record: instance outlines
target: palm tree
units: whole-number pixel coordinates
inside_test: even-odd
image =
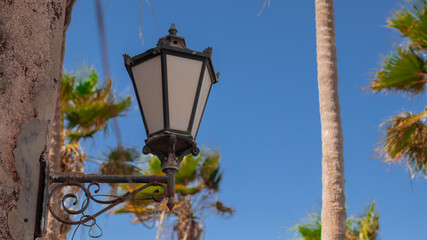
[[[383,59],[382,67],[376,74],[368,88],[373,92],[388,92],[409,94],[411,97],[425,92],[427,81],[427,63],[425,55],[427,48],[427,0],[413,0],[409,9],[404,8],[394,13],[392,18],[388,19],[388,26],[400,32],[404,38],[406,43],[405,46],[396,47],[395,51],[389,56]],[[383,129],[382,140],[377,150],[381,158],[386,162],[390,164],[394,163],[406,165],[412,174],[419,173],[427,177],[427,105],[425,110],[417,115],[410,112],[402,112],[400,115],[392,117],[381,125]]]
[[[323,186],[322,199],[322,208],[321,215],[323,226],[321,235],[323,240],[341,240],[346,239],[345,233],[346,221],[345,204],[344,185],[345,181],[344,176],[343,145],[343,141],[338,91],[337,63],[335,38],[333,0],[315,0],[316,14],[316,28],[317,50],[318,76],[319,100],[320,108],[322,139],[322,182]]]
[[[352,240],[373,240],[377,239],[377,236],[379,228],[379,216],[375,206],[375,202],[372,202],[369,207],[365,214],[357,219],[351,218],[347,220],[347,229],[346,236],[347,234],[347,239]]]
[[[157,239],[166,238],[168,230],[167,223],[171,221],[171,237],[176,234],[178,239],[193,240],[197,240],[201,239],[204,228],[203,220],[211,213],[223,216],[231,216],[235,211],[231,208],[226,206],[218,199],[216,195],[219,191],[219,187],[222,179],[222,174],[219,161],[220,157],[219,153],[212,151],[203,151],[199,156],[195,157],[191,155],[186,156],[182,162],[179,171],[176,175],[176,205],[172,212],[169,212],[165,202],[161,203],[156,212],[157,203],[150,201],[144,201],[138,202],[129,200],[121,209],[116,210],[114,213],[133,213],[135,218],[135,223],[151,220],[159,220],[159,226]],[[160,162],[156,157],[152,156],[149,160],[145,171],[142,171],[143,174],[152,175],[164,175],[161,168]],[[137,194],[135,198],[143,198],[150,197],[155,190],[159,190],[159,194],[163,194],[163,189],[159,187],[151,187]],[[142,186],[145,184],[132,184],[134,185],[121,186],[122,190],[128,191]]]
[[[112,90],[112,80],[110,79],[101,85],[98,82],[98,76],[96,70],[92,68],[84,68],[74,75],[64,74],[61,82],[60,99],[60,107],[61,113],[59,117],[60,123],[59,139],[61,140],[60,147],[60,165],[55,169],[64,172],[82,172],[84,163],[86,159],[86,154],[81,147],[80,141],[84,139],[92,138],[94,134],[107,127],[108,120],[122,115],[129,108],[131,101],[130,97],[122,98],[116,97]],[[71,226],[64,224],[57,224],[51,215],[49,219],[49,227],[58,229],[49,229],[48,237],[58,239],[64,239]],[[69,216],[61,212],[59,203],[52,203],[51,208],[65,219]],[[61,199],[59,195],[56,199]]]
[[[101,130],[106,128],[108,120],[122,115],[124,111],[128,110],[131,101],[130,96],[120,100],[112,91],[112,80],[110,79],[101,86],[98,86],[98,78],[96,70],[92,69],[83,69],[78,75],[64,75],[62,80],[61,95],[62,123],[62,143],[63,149],[61,153],[62,161],[64,165],[63,171],[81,171],[86,157],[80,146],[80,140],[92,138],[94,134]]]
[[[379,228],[379,216],[375,206],[375,202],[372,202],[369,207],[367,211],[361,216],[357,218],[352,217],[347,219],[346,224],[346,235],[347,239],[352,240],[376,240]],[[308,222],[296,225],[293,229],[298,232],[301,236],[300,240],[321,240],[321,233],[322,225],[319,213],[315,212],[309,215]]]

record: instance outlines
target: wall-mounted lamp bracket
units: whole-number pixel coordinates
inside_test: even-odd
[[[161,162],[162,166],[162,170],[167,176],[123,175],[109,175],[87,174],[75,172],[63,173],[50,173],[48,164],[42,164],[42,173],[41,182],[43,190],[39,192],[40,198],[37,216],[39,220],[39,229],[36,230],[36,237],[41,237],[46,235],[47,229],[47,219],[48,211],[57,220],[65,224],[74,225],[82,225],[91,228],[95,226],[100,229],[96,222],[96,218],[114,207],[128,200],[135,201],[149,201],[160,202],[164,199],[168,199],[167,207],[172,210],[174,206],[175,184],[175,174],[178,172],[180,163],[186,155],[191,154],[195,156],[199,154],[199,150],[192,139],[172,134],[163,134],[160,136],[152,137],[146,140],[146,145],[143,149],[143,154],[152,154],[157,156]],[[117,184],[121,184],[144,183],[144,185],[134,190],[118,196],[100,194],[101,187],[100,183]],[[137,198],[136,194],[150,187],[160,187],[164,191],[154,190],[151,197],[143,198]],[[61,199],[54,199],[61,191],[64,187],[73,187],[79,190],[83,194],[77,194],[74,192],[64,194]],[[92,203],[106,205],[94,214],[88,214],[85,212]],[[61,214],[55,211],[52,207],[53,201],[60,201],[61,205],[60,209],[66,214]],[[67,216],[81,216],[73,220]],[[164,140],[167,140],[167,151],[165,148]],[[101,229],[101,234],[94,237],[99,237],[103,234]]]

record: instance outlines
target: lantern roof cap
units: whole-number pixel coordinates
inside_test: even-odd
[[[165,46],[171,46],[175,47],[186,48],[186,45],[184,37],[178,36],[176,35],[178,31],[175,25],[176,24],[172,24],[169,30],[168,29],[169,35],[163,37],[159,39],[158,44],[157,42],[157,47]]]
[[[159,39],[156,47],[149,49],[142,53],[132,57],[126,54],[123,55],[128,71],[130,71],[130,67],[139,64],[139,63],[158,55],[164,52],[172,52],[179,55],[184,56],[188,56],[192,58],[203,59],[207,59],[209,65],[212,71],[213,75],[212,80],[214,84],[218,81],[219,73],[215,73],[211,58],[213,50],[212,47],[207,47],[201,52],[192,50],[186,47],[186,45],[184,37],[176,36],[178,31],[175,25],[176,24],[172,24],[169,30],[169,34]]]

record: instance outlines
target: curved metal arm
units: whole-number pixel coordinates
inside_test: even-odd
[[[63,223],[73,225],[81,225],[92,228],[96,225],[99,228],[96,222],[97,217],[121,203],[127,200],[151,200],[156,202],[160,202],[167,197],[168,201],[167,206],[171,211],[174,206],[175,184],[175,176],[184,157],[190,154],[197,156],[200,151],[193,140],[189,138],[172,134],[166,134],[151,138],[146,140],[147,145],[143,149],[144,154],[154,154],[159,158],[162,164],[162,170],[167,176],[147,176],[125,175],[103,175],[76,173],[50,174],[48,164],[42,166],[44,169],[42,178],[44,190],[41,191],[40,196],[42,200],[40,204],[40,211],[39,215],[41,220],[40,229],[41,236],[46,234],[47,227],[46,220],[48,210],[54,218]],[[100,183],[146,183],[144,186],[120,196],[102,195],[111,198],[106,200],[99,199]],[[84,192],[83,196],[84,200],[79,200],[79,196],[73,193],[69,193],[64,195],[61,200],[61,204],[64,211],[71,215],[80,215],[80,220],[72,220],[61,218],[52,208],[50,202],[59,199],[53,199],[54,193],[59,192],[60,189],[68,186],[73,186]],[[148,188],[154,186],[160,187],[165,191],[159,196],[160,190],[155,190],[150,198],[135,198],[136,194]],[[92,202],[108,205],[92,215],[84,214]],[[66,205],[71,200],[71,205],[75,207],[80,204],[79,210]],[[165,144],[157,149],[151,149],[159,146],[162,140]],[[49,184],[55,184],[51,192],[49,190]],[[90,183],[87,187],[83,183]]]
[[[148,183],[137,189],[131,192],[128,192],[120,196],[107,196],[114,198],[110,200],[104,200],[98,199],[91,193],[90,189],[94,186],[97,188],[92,192],[97,193],[100,191],[100,187],[99,183],[90,183],[86,188],[83,183],[72,182],[58,183],[52,190],[49,195],[48,202],[48,209],[54,218],[63,223],[72,225],[85,224],[91,221],[95,224],[95,218],[123,202],[127,200],[152,200],[156,202],[160,202],[164,199],[167,192],[165,185],[159,182],[154,182]],[[64,211],[71,215],[82,215],[79,221],[74,221],[61,218],[58,213],[55,213],[51,206],[52,196],[62,188],[69,186],[76,186],[84,192],[84,200],[82,201],[76,194],[70,193],[66,194],[62,197],[61,204]],[[152,186],[158,186],[164,189],[162,196],[156,196],[161,191],[157,190],[153,191],[152,196],[148,198],[135,198],[136,194]],[[90,215],[85,214],[85,212],[91,203],[91,201],[101,204],[107,204],[109,205],[94,214]],[[67,207],[66,201],[72,200],[72,205],[76,206],[81,202],[81,207],[75,211],[72,207]]]

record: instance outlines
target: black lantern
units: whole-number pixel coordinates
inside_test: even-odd
[[[147,137],[146,144],[153,150],[167,154],[169,144],[167,140],[171,134],[176,135],[176,153],[182,152],[195,144],[195,140],[212,85],[218,81],[211,61],[212,48],[208,48],[201,52],[191,50],[186,47],[185,38],[176,36],[177,30],[173,23],[168,35],[159,39],[157,47],[150,49],[143,53],[132,57],[124,54],[125,65],[133,83],[146,130]]]

